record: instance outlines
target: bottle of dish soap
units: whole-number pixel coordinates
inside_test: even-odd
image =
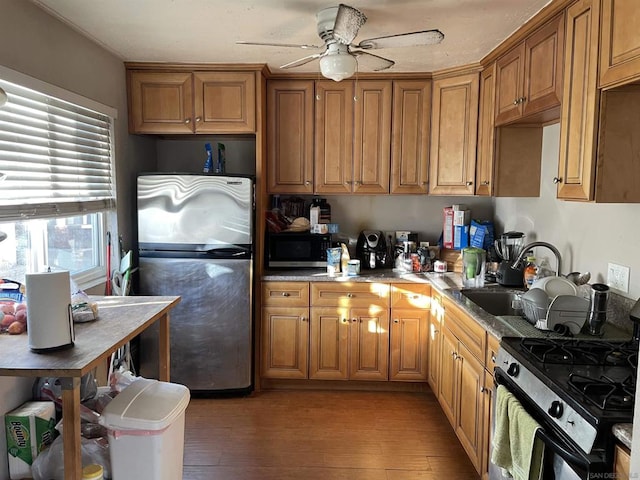
[[[203,170],[203,173],[211,173],[213,169],[213,157],[212,148],[210,143],[205,143],[205,148],[207,156]]]
[[[537,273],[536,258],[533,256],[527,256],[527,262],[525,266],[523,276],[524,282],[524,286],[526,289],[530,289],[532,285],[536,278]]]

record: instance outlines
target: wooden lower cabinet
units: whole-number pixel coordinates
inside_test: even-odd
[[[431,300],[431,308],[429,320],[428,339],[427,345],[428,355],[427,380],[434,394],[437,396],[439,391],[440,366],[441,362],[440,360],[442,340],[442,326],[443,310],[441,297],[437,294],[433,294]]]
[[[308,370],[309,320],[309,307],[295,307],[291,308],[279,307],[267,307],[263,309],[262,324],[262,358],[261,367],[263,376],[267,378],[302,379],[308,378]]]
[[[488,470],[491,454],[491,440],[493,433],[492,419],[493,415],[493,397],[494,379],[493,374],[488,370],[484,370],[483,395],[483,403],[482,416],[483,420],[482,433],[482,438],[483,442],[482,451],[481,472],[482,480],[488,480],[489,476]]]
[[[390,329],[390,367],[389,380],[396,381],[427,381],[428,358],[427,352],[429,321],[429,310],[409,309],[392,309]]]
[[[623,479],[630,479],[630,452],[624,447],[620,445],[615,445],[614,466],[614,478]]]
[[[328,380],[388,380],[389,332],[389,318],[387,310],[374,308],[344,307],[312,307],[311,314],[310,358],[309,378]]]
[[[445,325],[442,337],[441,364],[441,372],[438,399],[445,414],[453,426],[457,436],[475,468],[480,471],[482,458],[483,436],[484,395],[481,390],[484,386],[484,367],[455,336]]]

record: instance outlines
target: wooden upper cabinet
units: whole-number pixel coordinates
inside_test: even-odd
[[[254,72],[211,72],[194,72],[195,116],[195,133],[254,133],[256,128],[256,81]]]
[[[400,80],[393,82],[393,109],[392,132],[391,161],[391,182],[390,193],[395,194],[423,194],[428,192],[429,132],[430,128],[431,98],[431,80]]]
[[[640,11],[637,0],[602,0],[601,23],[600,78],[600,87],[602,88],[638,80],[640,76]]]
[[[354,89],[353,82],[316,81],[315,85],[316,89],[315,116],[315,193],[350,193],[352,189],[353,175],[353,125],[354,111],[353,107]]]
[[[193,82],[191,73],[174,73],[135,71],[128,71],[129,89],[129,133],[163,133],[172,134],[193,133]]]
[[[495,129],[494,117],[495,103],[495,78],[496,64],[492,63],[489,67],[485,68],[481,73],[480,80],[480,95],[479,116],[478,139],[475,194],[481,196],[491,196],[493,191],[494,153]]]
[[[217,71],[195,72],[158,72],[142,70],[128,70],[129,102],[129,133],[156,134],[231,133],[255,133],[256,125],[256,72],[221,72]]]
[[[392,83],[388,81],[363,80],[356,82],[354,109],[353,173],[353,180],[352,189],[353,193],[372,194],[389,193],[389,185],[392,89]]]
[[[565,77],[561,121],[559,167],[556,181],[558,198],[578,200],[592,200],[594,188],[596,140],[599,95],[597,89],[599,0],[579,0],[566,9],[566,29],[567,39],[565,51]]]
[[[497,60],[496,65],[496,99],[495,124],[500,125],[512,122],[559,106],[562,98],[564,31],[564,14],[560,14],[539,28],[522,42]],[[548,121],[558,118],[558,111],[547,113],[541,120]]]
[[[313,145],[314,123],[314,81],[273,80],[267,83],[267,146],[268,150],[267,163],[268,193],[290,193],[309,194],[313,193]]]
[[[476,164],[476,149],[479,91],[479,74],[472,73],[433,80],[433,102],[431,126],[429,193],[447,195],[473,195]]]

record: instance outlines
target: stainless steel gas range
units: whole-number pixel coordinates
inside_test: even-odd
[[[612,478],[614,438],[611,430],[614,424],[632,422],[635,398],[638,358],[638,343],[634,341],[619,341],[583,340],[571,338],[510,338],[502,338],[496,361],[495,378],[497,383],[505,386],[542,427],[537,436],[545,443],[544,479],[562,480]],[[500,469],[491,464],[490,480],[503,479]]]

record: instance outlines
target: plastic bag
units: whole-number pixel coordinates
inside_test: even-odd
[[[63,438],[60,434],[48,448],[44,450],[37,456],[32,465],[32,475],[35,480],[64,480],[64,469]],[[82,465],[98,464],[102,466],[104,470],[104,478],[111,478],[111,467],[108,440],[105,438],[86,439],[81,437],[81,449]]]
[[[71,300],[71,305],[73,321],[76,323],[82,323],[92,321],[98,319],[98,306],[96,302],[91,301],[88,295],[84,291],[77,289],[72,293]]]

